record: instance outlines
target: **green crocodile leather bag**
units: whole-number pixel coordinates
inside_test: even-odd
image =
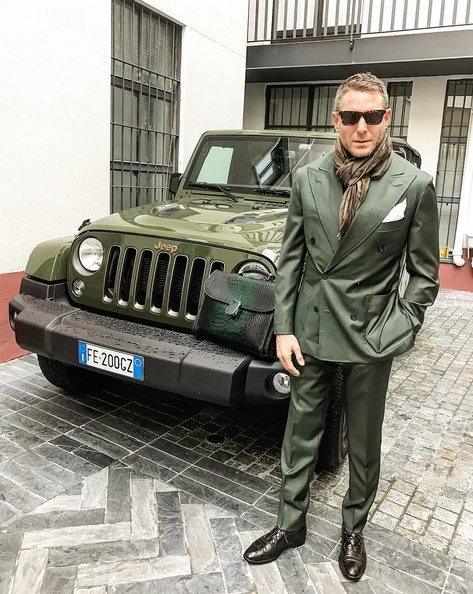
[[[276,358],[275,337],[273,331],[275,300],[274,282],[270,280],[262,280],[236,273],[226,273],[217,269],[207,279],[204,284],[204,296],[201,308],[194,321],[193,330],[196,335],[212,339],[237,349],[265,358]]]

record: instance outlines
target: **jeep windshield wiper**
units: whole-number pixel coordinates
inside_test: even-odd
[[[254,189],[256,193],[267,195],[286,196],[290,196],[290,191],[289,189],[269,188],[260,188],[262,187]]]
[[[208,183],[204,182],[193,182],[188,184],[189,187],[192,187],[204,189],[211,189],[209,190],[215,189],[226,195],[235,201],[238,201],[238,197],[237,197],[226,187],[219,184]]]

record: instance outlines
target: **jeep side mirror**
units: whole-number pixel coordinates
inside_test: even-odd
[[[182,177],[182,174],[177,172],[173,172],[170,177],[169,188],[169,192],[172,194],[176,194],[178,188]]]

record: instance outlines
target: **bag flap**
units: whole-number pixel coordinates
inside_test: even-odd
[[[228,304],[235,300],[241,301],[241,307],[250,311],[267,312],[274,310],[275,306],[275,301],[274,282],[261,280],[250,277],[240,275],[236,273],[226,273],[216,269],[206,280],[204,284],[204,291],[211,298]]]

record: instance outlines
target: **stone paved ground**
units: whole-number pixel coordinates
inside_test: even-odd
[[[67,394],[49,384],[40,374],[33,354],[0,366],[0,592],[80,593],[85,594],[164,592],[218,593],[273,592],[290,593],[401,592],[473,592],[473,435],[473,294],[442,291],[411,351],[395,359],[387,402],[380,486],[365,533],[369,559],[365,577],[356,585],[341,578],[336,561],[340,532],[340,505],[348,483],[348,463],[335,472],[314,476],[306,545],[283,553],[276,563],[251,568],[241,560],[241,552],[252,540],[274,526],[276,520],[280,449],[285,413],[284,408],[233,412],[220,407],[127,387],[121,390],[115,386],[80,397]],[[226,437],[223,443],[210,443],[206,438],[216,434]]]

